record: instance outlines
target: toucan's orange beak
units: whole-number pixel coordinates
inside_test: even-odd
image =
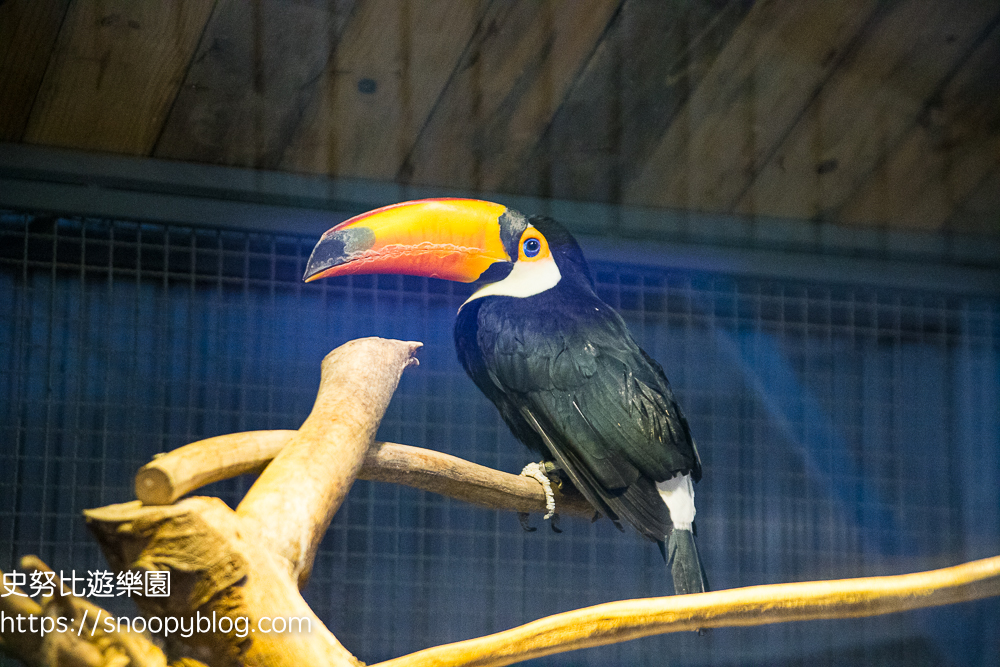
[[[304,278],[306,282],[325,277],[359,274],[387,273],[433,277],[462,282],[473,282],[496,262],[512,262],[502,243],[499,218],[507,209],[503,205],[472,199],[445,198],[410,201],[383,207],[354,217],[327,231],[315,246],[307,263]]]

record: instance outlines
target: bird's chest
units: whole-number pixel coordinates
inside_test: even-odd
[[[556,303],[539,296],[526,298],[501,297],[482,299],[478,304],[474,302],[463,307],[456,322],[456,344],[461,354],[479,356],[485,364],[497,363],[503,358],[517,356],[541,359],[560,353],[575,322],[566,318]]]

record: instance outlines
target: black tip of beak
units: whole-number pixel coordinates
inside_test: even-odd
[[[352,227],[326,233],[315,246],[306,264],[303,280],[308,281],[315,276],[328,269],[348,263],[359,255],[373,246],[376,240],[374,232],[370,228],[364,227]]]

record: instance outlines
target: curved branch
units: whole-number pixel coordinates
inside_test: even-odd
[[[135,477],[134,486],[136,497],[148,506],[169,505],[191,492],[206,485],[245,474],[261,472],[297,432],[296,430],[271,430],[227,434],[198,441],[156,456],[151,462],[140,468]]]
[[[359,478],[368,480],[405,485],[492,509],[531,513],[542,513],[546,511],[545,495],[541,485],[533,478],[503,472],[436,451],[392,443],[376,443],[367,456]],[[560,515],[593,518],[596,514],[594,509],[572,486],[560,491],[553,483],[556,508]]]
[[[470,640],[431,648],[377,664],[371,667],[457,667],[466,665],[497,667],[557,653],[620,642],[652,635],[717,627],[755,626],[783,622],[872,616],[968,601],[1000,595],[1000,556],[948,568],[905,575],[758,586],[698,594],[613,602],[551,616],[502,632]]]
[[[533,479],[502,472],[436,451],[392,443],[376,442],[368,452],[358,475],[359,479],[400,484],[446,496],[488,508],[521,512],[545,512],[545,496],[540,485]],[[227,434],[195,442],[159,456],[138,471],[135,481],[136,496],[146,505],[166,505],[204,485],[243,474],[258,473],[282,450],[296,431],[274,430]],[[561,515],[591,518],[596,513],[588,502],[574,490],[570,489],[565,493],[556,492],[556,508]]]
[[[308,577],[320,542],[332,518],[350,489],[374,440],[375,434],[403,371],[418,363],[414,355],[422,343],[372,338],[349,341],[328,354],[323,360],[320,385],[313,408],[307,418],[248,491],[236,510],[237,516],[266,543],[275,555],[286,560],[301,586]]]

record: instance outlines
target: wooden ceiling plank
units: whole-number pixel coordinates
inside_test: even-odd
[[[598,0],[586,3],[575,0],[493,0],[397,178],[407,182],[477,190],[497,190],[524,162],[530,150],[535,146],[604,33],[621,0]]]
[[[20,141],[26,128],[31,109],[42,81],[70,0],[9,0],[0,4],[0,100],[2,104],[0,115],[0,142],[13,142]]]
[[[886,151],[898,145],[907,130],[920,118],[925,104],[971,50],[996,15],[995,0],[968,0],[958,3],[942,3],[935,0],[903,0],[873,23],[855,52],[835,72],[749,188],[737,207],[738,212],[800,218],[836,220],[839,211],[882,159]]]
[[[800,115],[879,8],[878,0],[850,0],[843,2],[801,2],[797,0],[761,0],[752,7],[662,137],[640,174],[627,186],[625,199],[627,203],[712,211],[729,211],[742,195],[756,170],[761,167]]]
[[[358,3],[336,51],[317,86],[319,92],[304,113],[303,120],[280,163],[283,169],[341,176],[392,180],[397,174],[469,42],[487,6],[486,0],[363,0]]]
[[[884,224],[889,226],[929,230],[942,229],[957,207],[973,194],[988,173],[1000,167],[1000,22],[950,80],[925,103],[923,111],[901,141],[853,194],[837,217],[840,221],[850,224]]]
[[[71,4],[29,119],[24,139],[28,143],[139,155],[148,155],[156,139],[214,4],[214,0],[191,0],[172,2],[136,2],[132,0],[75,0]]]
[[[246,167],[276,168],[306,108],[317,91],[316,87],[350,14],[354,0],[253,0],[219,0],[219,5],[201,41],[153,154],[158,157]]]
[[[966,199],[959,204],[952,212],[944,226],[950,231],[966,234],[987,235],[995,237],[1000,236],[1000,165],[988,173]]]
[[[544,135],[522,167],[516,170],[503,189],[508,191],[555,198],[621,202],[623,183],[633,180],[671,121],[675,117],[751,7],[745,0],[730,0],[720,3],[693,3],[680,0],[626,0]]]

